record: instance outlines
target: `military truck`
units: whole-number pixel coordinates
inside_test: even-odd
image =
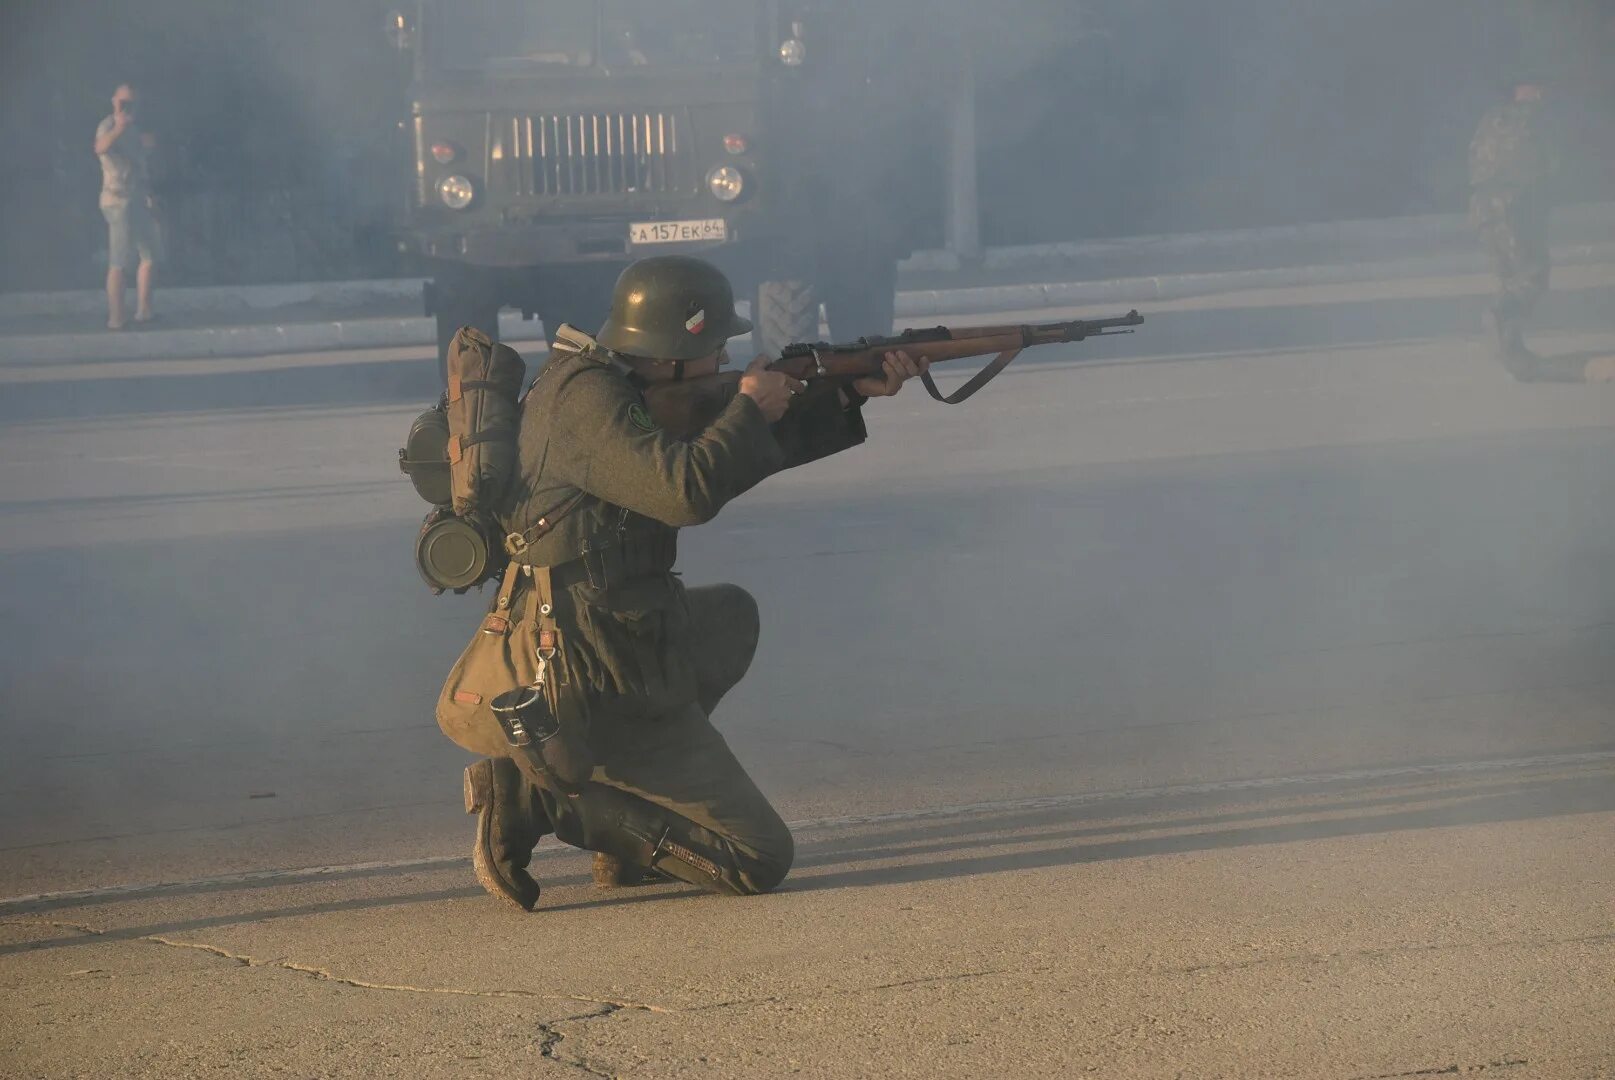
[[[902,69],[924,32],[910,28],[896,42],[859,0],[424,0],[387,17],[395,45],[412,53],[412,183],[401,248],[424,259],[431,272],[424,305],[437,322],[440,358],[458,325],[470,324],[496,336],[498,309],[512,306],[552,330],[564,320],[592,332],[603,321],[612,283],[627,262],[652,253],[695,253],[718,264],[751,300],[757,352],[817,337],[821,302],[835,340],[891,331],[896,270],[935,203],[939,183],[928,91]]]

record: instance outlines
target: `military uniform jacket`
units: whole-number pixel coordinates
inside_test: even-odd
[[[1482,119],[1470,147],[1469,164],[1471,186],[1478,193],[1516,193],[1541,190],[1555,175],[1558,169],[1556,139],[1540,102],[1506,102],[1489,110]]]
[[[550,566],[561,655],[557,693],[595,714],[654,715],[696,700],[684,590],[674,574],[678,528],[711,520],[724,505],[779,470],[865,440],[859,409],[834,401],[784,423],[787,446],[811,441],[813,453],[788,452],[751,398],[737,394],[707,428],[689,440],[673,436],[653,423],[633,372],[585,336],[566,327],[524,400],[519,437],[520,465],[501,518],[508,532],[535,538],[512,557],[515,565]],[[800,438],[802,428],[811,429],[812,440]]]

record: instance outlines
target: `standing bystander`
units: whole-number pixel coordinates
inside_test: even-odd
[[[1483,117],[1470,148],[1471,222],[1481,235],[1499,280],[1498,298],[1486,315],[1500,361],[1518,378],[1529,379],[1542,361],[1523,344],[1523,323],[1549,287],[1550,259],[1547,223],[1552,200],[1552,184],[1558,170],[1558,149],[1546,112],[1544,87],[1536,80],[1521,78],[1515,83],[1510,99],[1493,107]]]
[[[109,330],[121,330],[125,324],[124,296],[125,274],[132,257],[138,254],[136,323],[145,323],[152,318],[151,297],[155,264],[161,256],[160,234],[152,205],[147,160],[155,142],[151,134],[140,129],[135,119],[138,98],[134,86],[125,82],[117,87],[112,98],[113,112],[98,124],[94,145],[103,172],[99,206],[109,226],[107,289]]]

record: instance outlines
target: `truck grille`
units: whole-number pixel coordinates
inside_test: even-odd
[[[516,196],[570,196],[693,193],[695,186],[689,159],[687,117],[678,112],[646,110],[560,115],[509,115],[489,118],[490,183],[495,189]]]

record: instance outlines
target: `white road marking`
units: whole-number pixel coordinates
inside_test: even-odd
[[[85,889],[32,894],[0,899],[0,915],[14,910],[74,902],[121,898],[189,889],[225,888],[259,883],[385,872],[417,868],[425,870],[469,862],[469,855],[455,855],[325,866],[258,871],[173,882],[127,884]]]
[[[1020,812],[1108,802],[1118,802],[1242,791],[1258,791],[1338,783],[1495,772],[1534,768],[1552,768],[1615,762],[1615,750],[1494,760],[1385,767],[1354,770],[1067,794],[949,805],[902,811],[802,819],[786,823],[795,832],[994,813]],[[468,863],[469,856],[461,854],[337,865],[258,871],[173,882],[114,885],[88,889],[30,894],[0,899],[0,914],[44,906],[115,899],[189,889],[227,889],[233,886],[410,870],[428,870]],[[550,849],[539,854],[558,856],[576,854],[572,849]]]

